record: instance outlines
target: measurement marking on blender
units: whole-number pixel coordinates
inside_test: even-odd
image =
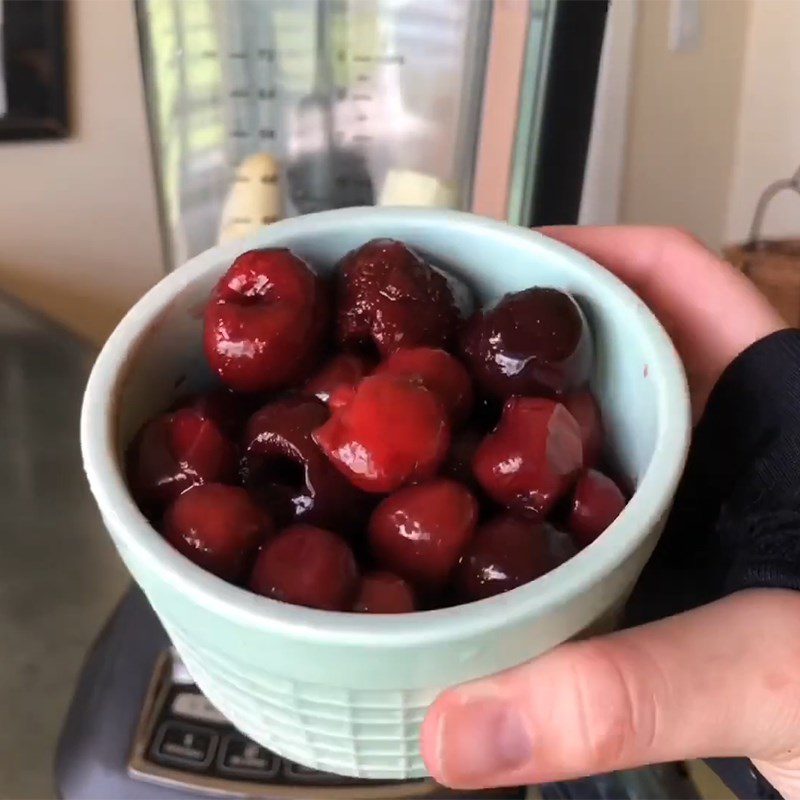
[[[275,139],[275,129],[259,129],[259,137],[263,139]]]
[[[250,135],[247,131],[241,130],[233,130],[230,134],[232,138],[246,138]]]
[[[404,64],[405,60],[404,56],[400,54],[395,54],[379,55],[375,56],[361,54],[363,55],[354,55],[352,59],[355,63],[395,64],[400,65]]]
[[[232,52],[230,53],[229,54],[229,58],[234,59],[247,59],[247,53],[245,52]]]
[[[369,76],[367,75],[361,74],[356,77],[357,82],[365,82],[369,80]]]
[[[247,89],[233,89],[230,93],[230,98],[247,98],[251,95]]]
[[[373,99],[371,95],[367,94],[353,94],[351,98],[355,101],[370,101]]]
[[[275,88],[271,88],[267,90],[259,90],[258,94],[259,98],[264,99],[274,99],[276,95],[276,91]]]
[[[275,57],[275,51],[272,49],[262,49],[258,51],[258,57],[270,61],[274,61]]]

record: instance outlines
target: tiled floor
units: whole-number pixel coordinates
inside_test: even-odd
[[[70,337],[18,308],[0,303],[0,510],[0,713],[0,798],[54,798],[52,767],[54,748],[72,688],[86,650],[126,584],[125,573],[95,511],[81,470],[78,436],[80,398],[92,356]]]

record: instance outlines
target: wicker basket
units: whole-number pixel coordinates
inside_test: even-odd
[[[756,209],[748,242],[723,249],[724,257],[747,275],[792,326],[800,327],[800,239],[764,240],[760,235],[765,212],[770,201],[781,191],[790,190],[800,194],[800,169],[789,179],[778,181],[768,187],[762,195]]]

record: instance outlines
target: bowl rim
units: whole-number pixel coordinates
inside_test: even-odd
[[[464,212],[426,208],[354,207],[295,217],[275,223],[248,237],[206,250],[164,277],[133,306],[111,334],[97,358],[87,383],[81,412],[80,435],[85,471],[93,494],[113,540],[133,552],[155,575],[210,611],[256,629],[306,641],[344,645],[366,644],[391,648],[463,639],[539,616],[599,582],[632,555],[669,506],[682,472],[688,447],[691,424],[688,389],[683,366],[667,333],[646,305],[619,279],[584,255],[537,232]],[[546,575],[505,594],[455,607],[397,615],[372,615],[325,611],[291,605],[257,595],[206,572],[173,549],[140,512],[128,491],[116,445],[116,415],[118,388],[127,373],[128,364],[156,319],[186,287],[248,249],[272,245],[282,238],[350,226],[355,229],[366,220],[416,230],[447,227],[455,236],[462,229],[478,227],[488,238],[515,240],[539,255],[561,263],[566,269],[586,273],[610,302],[628,306],[647,352],[648,376],[655,382],[658,426],[654,451],[632,498],[615,522],[595,542]]]

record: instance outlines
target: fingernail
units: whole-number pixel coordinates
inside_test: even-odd
[[[516,709],[499,700],[483,698],[470,700],[453,706],[443,713],[439,721],[438,744],[438,754],[440,774],[445,783],[455,786],[480,786],[495,785],[493,781],[519,768],[530,760],[532,748],[531,741],[521,716]]]

